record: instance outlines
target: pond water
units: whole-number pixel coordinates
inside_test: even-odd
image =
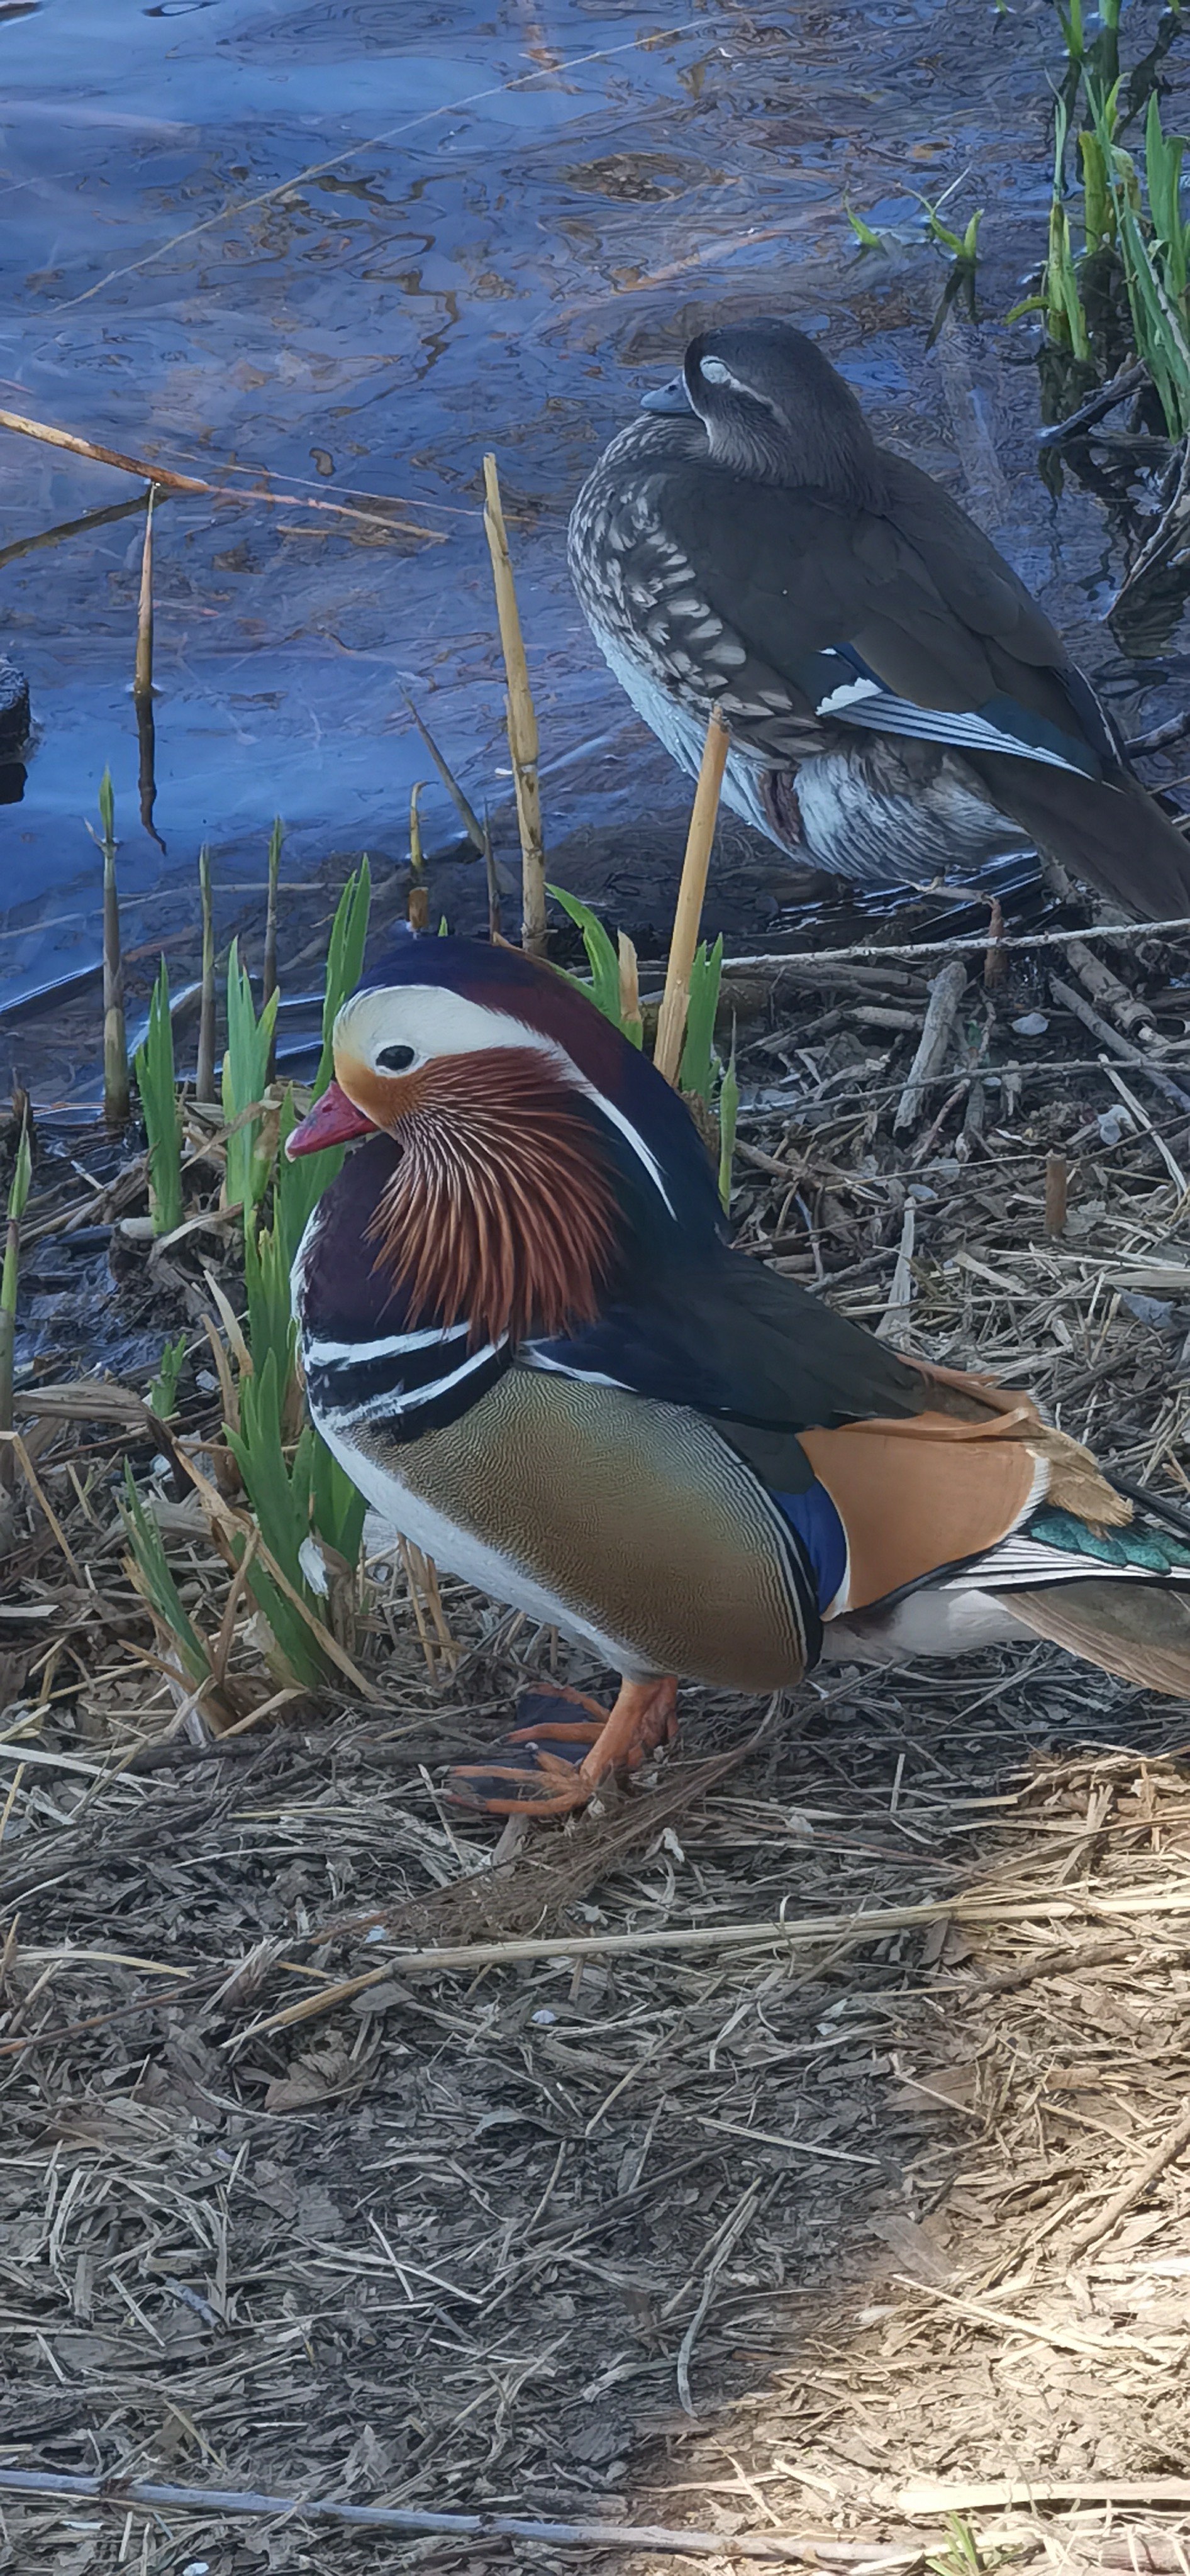
[[[156,805],[143,822],[131,692],[144,486],[118,470],[1,432],[0,644],[28,673],[39,737],[20,802],[4,806],[0,1002],[8,1057],[44,1099],[91,1096],[98,1040],[99,870],[84,821],[111,764],[134,994],[165,947],[175,979],[193,971],[198,845],[210,842],[221,933],[260,922],[268,826],[285,817],[283,964],[316,930],[351,858],[369,850],[391,911],[400,901],[410,788],[429,768],[405,700],[413,697],[477,807],[486,803],[514,886],[502,680],[480,506],[484,449],[498,454],[541,730],[546,831],[554,875],[648,938],[666,921],[688,797],[599,662],[566,583],[564,525],[577,484],[602,443],[698,327],[739,312],[784,311],[824,340],[885,436],[949,482],[1037,590],[1129,722],[1167,713],[1186,671],[1180,644],[1137,675],[1100,621],[1118,568],[1099,501],[1071,485],[1055,502],[1036,477],[1037,390],[1027,329],[1002,322],[1045,241],[1049,105],[1045,76],[1061,50],[1050,0],[998,14],[982,0],[842,0],[775,7],[711,0],[408,0],[28,0],[0,9],[0,176],[6,262],[0,405],[218,486],[161,504],[156,529]],[[801,888],[780,856],[729,826],[718,855],[708,917],[748,943],[777,934]],[[920,235],[913,189],[937,197],[955,181],[954,213],[985,206],[978,329],[958,318],[924,347],[945,271]],[[483,889],[446,795],[433,779],[422,805],[435,902],[461,928],[485,917]],[[857,253],[846,201],[905,237],[889,257]]]

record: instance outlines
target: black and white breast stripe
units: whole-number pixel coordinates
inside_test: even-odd
[[[381,1419],[396,1439],[412,1439],[459,1417],[501,1376],[512,1358],[507,1337],[469,1348],[470,1326],[464,1321],[452,1326],[399,1332],[368,1341],[346,1342],[309,1335],[303,1342],[303,1358],[312,1413],[342,1435],[356,1427]]]

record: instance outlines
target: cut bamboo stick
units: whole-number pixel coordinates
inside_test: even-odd
[[[214,934],[209,845],[204,843],[200,849],[198,863],[202,928],[202,959],[199,1024],[195,1092],[197,1101],[210,1103],[216,1100],[215,1081],[216,1012]]]
[[[484,523],[492,562],[499,624],[508,685],[506,705],[508,736],[513,771],[522,854],[522,943],[529,953],[544,957],[548,948],[544,850],[538,774],[539,737],[519,617],[512,567],[501,504],[495,456],[484,455],[485,501]]]
[[[676,909],[654,1055],[655,1066],[671,1084],[677,1084],[684,1042],[691,972],[697,945],[723,777],[730,743],[730,731],[717,704],[712,708],[690,822]]]

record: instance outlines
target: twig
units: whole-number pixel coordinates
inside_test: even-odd
[[[203,843],[198,858],[202,937],[201,991],[195,1086],[196,1101],[204,1103],[215,1103],[216,1006],[214,930],[209,845]]]
[[[440,778],[459,814],[468,838],[480,856],[484,856],[486,844],[484,830],[470,803],[428,730],[407,692],[401,692],[423,743],[431,758]]]
[[[1142,1130],[1151,1136],[1181,1199],[1186,1199],[1190,1187],[1182,1170],[1165,1139],[1116,1068],[1101,1057],[1100,1062],[1108,1077]]]
[[[717,705],[712,707],[691,816],[671,939],[664,992],[658,1022],[654,1059],[657,1069],[672,1084],[677,1085],[684,1042],[690,980],[697,944],[723,777],[730,741],[730,731]]]
[[[1040,431],[1036,439],[1039,447],[1057,446],[1089,427],[1136,392],[1147,379],[1147,371],[1143,363],[1137,362],[1128,366],[1095,392],[1067,418]]]
[[[242,506],[258,504],[304,508],[344,516],[386,529],[389,533],[413,534],[433,542],[445,542],[444,532],[412,522],[397,521],[344,504],[282,492],[263,491],[259,486],[247,490],[218,485],[131,456],[7,410],[0,410],[0,427],[135,475],[170,492],[231,499]]]
[[[750,953],[724,960],[724,974],[802,970],[811,976],[827,964],[869,960],[892,961],[922,957],[955,957],[977,953],[985,956],[989,937],[986,932],[931,941],[867,942],[837,948],[779,953]],[[1117,944],[1175,934],[1183,943],[1190,939],[1190,918],[1181,917],[1153,922],[1086,924],[1077,934],[1083,942],[1103,938]],[[1072,934],[1066,929],[1006,937],[1000,944],[1005,951],[1019,950],[1031,954],[1041,947],[1068,946]]]
[[[912,1261],[915,1245],[916,1201],[911,1197],[907,1197],[902,1220],[902,1229],[893,1278],[885,1311],[876,1327],[877,1338],[899,1338],[907,1326],[913,1295]]]
[[[1190,709],[1183,713],[1126,742],[1123,749],[1130,760],[1159,751],[1184,739],[1190,732]]]
[[[693,2315],[683,2335],[676,2362],[676,2383],[679,2400],[684,2412],[693,2419],[697,2416],[690,2389],[689,2367],[697,2337],[709,2309],[720,2272],[754,2216],[761,2186],[754,2180],[746,2189],[740,2202],[722,2230],[707,2265],[701,2293]]]
[[[737,1924],[576,1936],[572,1933],[390,1953],[382,1964],[254,2024],[226,2044],[232,2046],[338,2005],[386,1978],[417,1973],[464,1972],[562,1955],[572,1959],[757,1948],[798,1949],[841,1938],[857,1942],[885,1938],[889,1933],[945,1920],[993,1923],[1079,1917],[1142,1917],[1153,1913],[1190,1914],[1190,1882],[1176,1881],[1163,1891],[1145,1889],[1095,1898],[1093,1903],[1046,1893],[998,1902],[978,1897],[923,1902],[917,1905],[794,1919],[768,1919]]]
[[[1101,958],[1092,954],[1080,939],[1072,939],[1067,946],[1067,960],[1094,1001],[1107,1009],[1126,1036],[1152,1040],[1154,1033],[1152,1013],[1147,1004],[1130,991]]]
[[[1076,2259],[1107,2234],[1156,2179],[1190,2142],[1190,2101],[1188,2097],[1178,2119],[1151,2152],[1095,2215],[1074,2232],[1066,2247],[1067,2262]]]
[[[640,2549],[660,2554],[724,2557],[725,2545],[733,2556],[769,2563],[818,2562],[851,2568],[904,2567],[915,2564],[932,2541],[915,2539],[904,2547],[777,2534],[733,2535],[727,2544],[724,2533],[605,2522],[581,2523],[548,2522],[495,2513],[448,2513],[347,2504],[336,2500],[242,2490],[220,2490],[80,2474],[56,2474],[0,2468],[0,2491],[24,2495],[85,2497],[115,2504],[195,2510],[206,2515],[281,2517],[404,2534],[498,2537],[550,2543]]]
[[[960,1002],[966,988],[966,969],[957,961],[942,969],[932,982],[924,1026],[909,1074],[896,1109],[893,1122],[894,1137],[907,1132],[916,1122],[923,1104],[924,1087],[940,1068],[952,1033]]]
[[[522,855],[522,943],[530,954],[544,958],[548,949],[545,884],[545,865],[538,770],[539,737],[501,501],[495,456],[484,456],[485,501],[484,524],[491,557],[502,648],[507,679],[507,731],[513,771]]]
[[[1144,1072],[1157,1089],[1179,1109],[1190,1112],[1190,1095],[1175,1083],[1139,1049],[1120,1036],[1079,992],[1052,973],[1049,980],[1054,999],[1081,1021],[1108,1051],[1137,1070]]]

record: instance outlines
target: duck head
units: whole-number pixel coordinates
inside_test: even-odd
[[[372,1140],[333,1186],[360,1208],[374,1273],[386,1274],[406,1298],[411,1318],[466,1319],[486,1337],[554,1334],[595,1318],[610,1280],[638,1244],[658,1233],[717,1228],[717,1197],[705,1150],[676,1093],[567,978],[517,951],[452,937],[408,940],[345,1005],[334,1026],[334,1081],[286,1143],[291,1158],[363,1137]]]
[[[879,506],[884,480],[880,455],[856,398],[812,340],[785,321],[771,317],[703,333],[689,344],[680,375],[642,400],[642,409],[665,413],[695,412],[705,427],[711,461],[745,478],[790,487],[807,486],[845,503]]]

